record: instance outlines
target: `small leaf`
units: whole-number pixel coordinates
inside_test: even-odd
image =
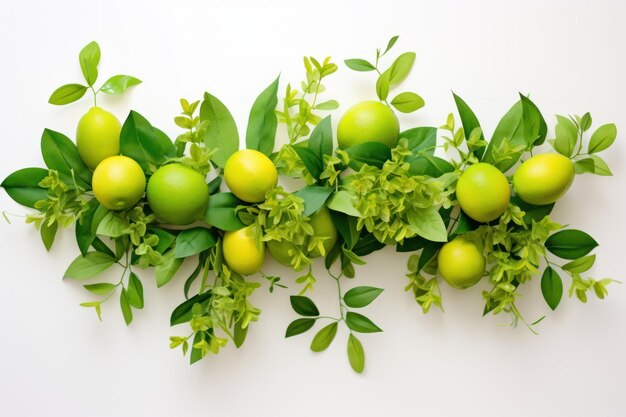
[[[333,110],[338,109],[339,105],[338,101],[334,100],[329,100],[316,104],[313,108],[317,110]]]
[[[320,352],[326,349],[331,344],[334,339],[337,332],[338,326],[338,322],[333,322],[323,328],[316,334],[311,343],[310,349],[315,352]]]
[[[316,126],[311,133],[307,147],[314,152],[317,157],[323,161],[323,155],[332,155],[333,149],[333,141],[331,120],[331,116],[328,116],[316,125]]]
[[[138,309],[142,309],[144,306],[143,285],[137,275],[132,271],[129,276],[129,279],[127,291],[128,298],[130,305]]]
[[[414,63],[416,56],[415,52],[407,52],[400,55],[393,63],[389,70],[389,84],[393,86],[399,83],[405,79],[408,75]]]
[[[268,156],[272,154],[273,150],[277,127],[277,119],[275,111],[278,102],[277,95],[279,80],[278,76],[257,98],[252,107],[250,112],[246,134],[246,148],[257,150]]]
[[[404,92],[399,94],[391,101],[391,105],[392,105],[399,111],[405,113],[410,113],[416,111],[424,106],[424,100],[420,96],[415,93],[409,92]]]
[[[558,122],[556,128],[555,127],[556,138],[554,142],[554,147],[557,152],[567,157],[571,157],[575,149],[578,138],[578,130],[575,124],[569,119],[565,117],[557,115]]]
[[[554,269],[549,266],[544,271],[541,281],[541,288],[543,296],[546,302],[552,310],[555,310],[559,304],[562,297],[563,290],[563,286],[561,278]]]
[[[40,235],[45,247],[47,251],[50,251],[55,239],[58,228],[58,224],[59,223],[55,222],[50,226],[47,221],[41,224],[40,231]]]
[[[301,318],[302,319],[297,319],[290,323],[286,331],[285,336],[286,338],[301,334],[309,330],[315,323],[315,319]]]
[[[214,246],[217,241],[216,237],[211,230],[203,227],[196,227],[191,229],[187,229],[180,232],[176,239],[175,254],[175,258],[185,258],[202,252]]]
[[[155,274],[157,286],[159,288],[167,284],[175,275],[178,270],[181,266],[185,258],[175,258],[175,250],[170,249],[163,255],[162,262],[155,267]]]
[[[361,286],[350,289],[346,292],[343,298],[345,303],[348,307],[355,308],[360,308],[364,307],[368,305],[376,299],[383,291],[383,289],[374,287],[366,286]]]
[[[346,59],[344,62],[349,69],[362,72],[373,71],[377,68],[374,65],[363,59]]]
[[[99,91],[111,95],[120,95],[124,93],[127,89],[138,84],[142,83],[142,81],[132,76],[126,75],[115,75],[110,78],[101,86]]]
[[[617,129],[614,123],[606,124],[599,127],[595,130],[591,137],[588,148],[588,152],[590,154],[599,152],[608,148],[613,144],[616,138],[617,134]]]
[[[189,322],[193,316],[192,309],[195,304],[199,304],[202,306],[206,306],[210,301],[212,297],[211,290],[203,293],[196,295],[185,301],[176,307],[172,313],[170,319],[170,325],[172,326]]]
[[[317,307],[313,301],[309,298],[304,296],[290,296],[290,302],[292,307],[295,312],[303,316],[308,316],[310,317],[315,316],[319,316],[319,311]]]
[[[319,210],[325,203],[335,189],[331,187],[312,185],[307,185],[296,192],[294,195],[304,199],[305,206],[303,214],[306,216],[310,216]]]
[[[241,320],[237,320],[234,325],[234,329],[233,340],[237,348],[240,348],[243,344],[247,336],[247,331],[248,333],[249,325],[244,328],[241,327]]]
[[[586,255],[599,244],[590,236],[586,233],[579,230],[571,229],[569,230],[563,230],[553,234],[546,240],[545,245],[546,249],[560,258],[574,260],[582,257]]]
[[[122,289],[121,293],[120,294],[120,305],[126,325],[128,325],[131,323],[133,319],[133,315],[131,307],[129,302],[128,295],[126,291],[126,289]]]
[[[596,258],[596,254],[585,256],[570,262],[562,266],[562,269],[570,272],[577,273],[582,273],[587,271],[594,265]]]
[[[386,100],[388,96],[389,92],[390,84],[390,76],[389,69],[380,75],[377,80],[376,85],[376,91],[378,98],[382,101]]]
[[[350,364],[352,368],[355,372],[360,373],[364,370],[365,360],[364,350],[362,345],[358,338],[351,333],[348,340],[347,348],[347,352]]]
[[[382,330],[367,317],[358,313],[352,312],[347,312],[345,319],[346,323],[350,329],[357,332],[364,333],[382,332]]]
[[[79,61],[82,72],[87,82],[91,86],[96,82],[98,74],[97,70],[97,66],[99,65],[101,54],[100,48],[97,42],[93,41],[88,44],[80,51],[79,56]]]
[[[108,294],[116,288],[117,288],[117,285],[109,283],[95,283],[97,284],[92,284],[84,285],[84,288],[94,294],[99,295],[106,295]]]
[[[245,226],[237,214],[236,207],[245,204],[231,193],[227,192],[220,192],[210,197],[205,217],[205,221],[211,225],[225,231],[233,231],[241,229]]]
[[[387,46],[385,50],[382,54],[381,56],[385,55],[395,44],[397,41],[399,37],[399,36],[395,35],[397,36],[393,36],[388,42]]]
[[[213,156],[213,162],[222,168],[230,156],[239,149],[239,136],[234,118],[225,105],[218,99],[209,93],[205,93],[203,102],[200,107],[200,121],[208,121],[208,127],[204,135],[204,143],[208,149],[216,149],[217,151]]]
[[[313,178],[318,179],[323,171],[323,159],[316,154],[313,150],[299,146],[293,146],[292,149],[296,152],[298,156],[302,161],[309,172]]]
[[[4,179],[0,185],[15,202],[27,207],[34,208],[36,202],[48,198],[47,190],[43,188],[39,185],[42,180],[49,175],[49,170],[42,168],[24,168],[14,172]]]
[[[146,172],[150,172],[150,165],[161,166],[167,159],[176,156],[176,146],[165,136],[158,134],[158,129],[154,128],[147,119],[137,112],[131,110],[121,129],[120,138],[120,144],[121,154],[129,157],[135,160],[142,168]]]
[[[413,212],[414,214],[413,218],[409,219],[410,222],[409,229],[426,239],[435,242],[445,242],[448,240],[448,236],[446,226],[439,212],[435,207],[423,208],[418,208],[416,207]]]
[[[56,89],[51,95],[48,100],[49,103],[55,105],[63,105],[71,103],[76,101],[83,97],[86,92],[88,87],[78,84],[66,84]]]
[[[464,131],[469,133],[473,131],[477,128],[481,128],[480,124],[477,117],[473,111],[465,101],[460,97],[453,93],[454,100],[463,126]],[[479,147],[474,152],[475,156],[480,160],[485,152],[485,147]],[[481,134],[480,139],[484,141],[484,136],[481,129]]]
[[[600,157],[597,155],[591,155],[591,157],[594,163],[594,171],[593,171],[596,175],[607,176],[611,176],[613,175],[605,161]]]
[[[66,271],[64,277],[75,279],[85,279],[93,277],[104,271],[116,262],[115,258],[100,252],[89,252],[83,257],[82,255],[77,257],[70,265]]]
[[[361,215],[354,205],[354,198],[352,194],[344,190],[334,192],[326,204],[329,209],[343,213],[355,217],[360,217]]]
[[[60,175],[60,179],[67,184],[73,186],[75,182],[81,187],[87,190],[91,190],[91,185],[92,173],[83,162],[73,141],[61,133],[48,129],[44,129],[41,139],[41,150],[44,161],[49,169],[53,169],[58,171]]]

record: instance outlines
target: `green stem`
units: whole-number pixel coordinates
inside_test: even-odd
[[[97,91],[92,87],[94,86],[90,86],[91,91],[92,89],[93,95],[94,107],[98,106],[97,105]]]

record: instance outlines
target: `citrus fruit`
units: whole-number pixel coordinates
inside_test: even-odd
[[[229,189],[240,199],[246,202],[255,203],[264,201],[266,192],[277,185],[278,175],[276,168],[270,159],[262,153],[256,150],[247,149],[245,150],[240,150],[231,155],[227,161],[224,168],[224,178]]]
[[[339,147],[344,148],[348,148],[366,142],[379,142],[393,148],[397,145],[399,134],[399,122],[395,114],[389,107],[382,103],[375,101],[365,101],[355,105],[346,111],[339,122],[337,130],[337,138]]]
[[[106,158],[120,153],[120,138],[121,126],[119,120],[111,113],[99,107],[92,107],[86,114],[82,116],[78,123],[76,137],[78,151],[83,162],[92,170],[96,168],[98,164]]]
[[[519,166],[513,177],[513,184],[516,195],[526,202],[535,205],[546,205],[554,202],[564,195],[571,185],[574,179],[575,172],[574,167],[570,159],[560,154],[552,153],[547,153],[538,155],[532,157]]]
[[[438,255],[438,265],[439,275],[452,287],[461,289],[469,287],[476,284],[482,277],[485,271],[486,261],[481,251],[475,243],[460,236],[449,242],[443,245]]]
[[[148,203],[155,215],[163,222],[174,225],[187,225],[203,217],[208,203],[209,195],[208,186],[203,175],[191,168],[179,163],[173,163],[158,168],[148,181],[147,192]]]
[[[257,242],[255,226],[253,225],[238,230],[224,233],[223,242],[223,250],[224,258],[232,270],[242,275],[251,275],[257,273],[261,268],[263,264],[265,256],[265,250],[263,242]]]
[[[314,236],[324,238],[323,244],[325,255],[333,248],[337,240],[337,231],[331,217],[330,212],[325,205],[320,210],[311,216],[310,224],[314,230]],[[291,266],[292,255],[289,254],[289,250],[292,247],[291,242],[284,240],[279,241],[275,240],[271,240],[266,243],[268,249],[273,258],[282,265]],[[314,248],[307,256],[314,258],[322,256],[318,248]]]
[[[457,183],[456,192],[457,199],[461,207],[466,214],[473,219],[480,222],[488,222],[499,218],[504,212],[509,205],[510,197],[510,189],[508,181],[504,174],[491,164],[485,163],[477,163],[466,169],[460,177]]]
[[[128,157],[118,155],[109,157],[103,160],[95,169],[92,180],[92,186],[95,197],[103,206],[111,210],[122,210],[127,209],[135,205],[143,196],[146,186],[146,178],[142,169],[138,163],[132,159]]]

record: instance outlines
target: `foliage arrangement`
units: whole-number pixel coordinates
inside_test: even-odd
[[[231,340],[238,348],[244,343],[249,327],[260,318],[260,309],[252,304],[252,294],[265,284],[271,293],[277,288],[292,288],[284,277],[242,273],[237,263],[249,253],[228,254],[228,235],[249,229],[262,260],[266,245],[275,257],[282,252],[289,267],[300,274],[294,281],[299,290],[289,300],[297,317],[287,327],[285,337],[300,335],[323,322],[311,341],[310,350],[320,353],[331,345],[340,327],[348,332],[347,353],[351,368],[361,373],[365,365],[364,348],[357,334],[383,331],[362,311],[382,293],[382,288],[348,285],[355,276],[355,265],[363,265],[368,254],[390,245],[408,256],[407,290],[426,314],[435,306],[443,310],[441,291],[443,247],[459,238],[479,249],[482,268],[477,278],[487,280],[490,288],[483,292],[484,314],[509,313],[515,326],[521,321],[531,330],[541,319],[528,323],[516,305],[523,284],[539,285],[549,309],[557,309],[564,291],[563,274],[570,278],[569,294],[586,303],[589,294],[604,298],[612,278],[595,279],[586,275],[595,263],[597,242],[585,232],[558,224],[549,217],[556,203],[532,204],[520,196],[514,174],[548,142],[556,153],[570,160],[576,174],[612,175],[599,153],[610,147],[618,135],[614,123],[592,128],[592,115],[557,116],[554,138],[548,139],[548,124],[531,98],[522,94],[500,121],[488,141],[475,113],[461,97],[453,94],[457,115],[451,113],[442,126],[413,126],[399,132],[393,147],[373,140],[346,148],[336,146],[330,112],[340,107],[335,99],[324,99],[324,80],[339,69],[329,58],[304,57],[305,78],[297,89],[289,83],[279,98],[279,77],[261,92],[251,108],[245,136],[246,149],[260,152],[271,160],[280,175],[300,181],[302,187],[291,193],[278,184],[268,189],[262,202],[247,202],[233,190],[227,192],[222,182],[229,158],[239,150],[239,130],[230,112],[219,99],[207,92],[200,101],[180,100],[181,112],[173,121],[183,130],[174,141],[135,110],[131,111],[119,130],[119,153],[137,162],[148,181],[163,166],[177,163],[206,177],[209,196],[202,218],[181,227],[163,223],[152,207],[149,194],[122,211],[106,208],[94,195],[91,169],[85,164],[75,143],[62,133],[44,129],[40,144],[45,168],[23,168],[11,174],[0,184],[14,201],[33,210],[25,219],[39,229],[44,246],[50,251],[58,230],[74,226],[79,255],[68,267],[63,277],[81,282],[92,298],[80,305],[94,309],[101,320],[101,304],[116,299],[127,325],[144,305],[143,285],[139,270],[153,269],[157,288],[170,283],[184,262],[193,262],[195,270],[185,279],[183,301],[170,315],[171,326],[185,326],[169,339],[171,348],[180,348],[192,363],[217,352]],[[345,59],[347,69],[377,74],[373,88],[379,101],[390,109],[405,113],[417,111],[426,104],[418,94],[408,91],[389,96],[409,75],[417,54],[408,51],[397,56],[385,70],[381,66],[399,39],[395,35],[384,49],[376,49],[374,64],[364,59]],[[503,173],[516,191],[510,200],[507,193],[502,210],[494,220],[478,222],[457,196],[457,184],[470,167],[488,164]],[[87,85],[69,83],[52,92],[49,103],[61,106],[78,100],[90,89],[96,105],[96,93],[120,94],[141,81],[128,75],[112,76],[96,91],[101,48],[93,41],[80,52],[79,63]],[[319,256],[337,287],[337,310],[323,315],[308,294],[321,277],[314,277],[312,265]],[[87,281],[116,266],[121,271],[116,282]],[[325,227],[333,233],[320,234],[318,213],[328,213]],[[275,142],[278,129],[285,129],[289,140],[278,148]]]

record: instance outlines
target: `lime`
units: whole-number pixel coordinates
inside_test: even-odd
[[[224,178],[229,189],[240,199],[246,202],[255,203],[264,201],[266,192],[277,185],[278,175],[276,168],[270,159],[265,155],[259,151],[247,149],[248,150],[240,150],[231,155],[227,161],[224,168]]]
[[[488,222],[496,219],[500,217],[508,207],[510,199],[510,189],[508,181],[504,174],[495,167],[487,163],[476,163],[465,170],[458,180],[456,190],[456,196],[460,206],[467,215],[473,219],[480,222]]]
[[[147,197],[150,208],[161,221],[174,225],[186,225],[198,220],[203,217],[208,203],[209,195],[208,186],[203,175],[189,167],[178,163],[161,166],[149,179],[147,189]]]
[[[535,205],[546,205],[554,202],[563,196],[567,191],[573,182],[575,173],[573,164],[570,159],[560,154],[549,153],[534,156],[522,163],[516,171],[513,177],[513,184],[516,195],[526,202]]]
[[[343,148],[347,148],[367,142],[379,142],[393,148],[397,145],[399,134],[399,121],[394,113],[389,107],[382,103],[375,101],[365,101],[355,105],[346,111],[339,122],[337,130],[337,138],[339,147]]]
[[[78,151],[83,162],[92,170],[96,168],[101,161],[108,157],[120,154],[120,138],[121,126],[119,120],[111,113],[99,107],[92,107],[86,114],[81,117],[77,126],[76,139]]]
[[[439,274],[451,287],[462,289],[475,285],[482,277],[485,271],[486,262],[484,256],[475,243],[460,236],[449,242],[443,245],[438,255],[438,264]]]
[[[223,242],[223,250],[224,258],[232,270],[242,275],[251,275],[257,273],[261,268],[263,264],[265,256],[265,248],[263,243],[256,240],[256,230],[254,225],[235,231],[224,233]]]
[[[92,186],[95,197],[103,206],[111,210],[122,210],[127,209],[135,205],[143,196],[146,186],[146,178],[142,169],[138,163],[129,157],[121,156],[112,156],[103,160],[95,169],[92,180]]]

